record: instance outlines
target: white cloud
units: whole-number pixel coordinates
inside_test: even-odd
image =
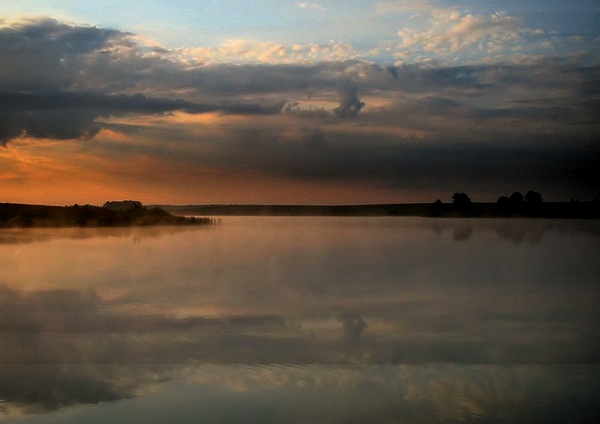
[[[418,59],[433,55],[437,58],[456,59],[460,56],[485,57],[491,54],[500,54],[520,50],[526,38],[544,35],[538,30],[530,29],[524,26],[520,19],[502,12],[498,12],[487,16],[469,13],[464,13],[455,8],[437,8],[423,14],[420,20],[413,25],[402,28],[397,32],[400,39],[398,46],[399,52],[398,56],[404,58],[412,56]],[[528,46],[535,45],[528,39]]]
[[[302,3],[298,3],[298,7],[299,7],[306,10],[318,10],[323,11],[326,9],[325,8],[322,4],[318,3],[310,2],[300,2]]]
[[[219,47],[205,47],[177,49],[177,61],[193,64],[225,63],[268,63],[273,64],[304,63],[322,61],[340,61],[359,58],[361,53],[356,50],[352,44],[333,41],[326,43],[293,44],[288,45],[270,41],[256,41],[244,39],[228,40]]]

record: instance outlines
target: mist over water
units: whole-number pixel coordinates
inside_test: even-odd
[[[119,422],[376,423],[401,422],[588,422],[599,416],[600,346],[598,334],[600,224],[596,221],[425,219],[415,218],[225,217],[221,225],[209,228],[169,227],[113,229],[0,229],[0,422]]]

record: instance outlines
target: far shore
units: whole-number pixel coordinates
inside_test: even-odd
[[[40,227],[44,228],[65,227],[119,227],[177,225],[212,225],[218,223],[217,216],[287,216],[392,217],[479,218],[539,218],[562,219],[600,219],[600,201],[588,201],[520,203],[516,205],[507,203],[479,203],[475,202],[459,203],[443,203],[439,200],[433,203],[338,205],[225,205],[221,204],[203,205],[159,205],[143,206],[140,202],[130,201],[106,202],[103,207],[89,205],[57,206],[0,203],[0,228],[15,228]]]
[[[453,203],[443,203],[438,201],[433,203],[385,204],[345,205],[257,205],[218,204],[208,205],[160,205],[159,207],[175,215],[188,216],[374,216],[395,216],[440,217],[515,218],[521,217],[534,218],[558,218],[589,219],[600,218],[600,202],[596,201],[568,202],[545,202],[538,204],[530,204],[524,203],[520,208],[512,208],[501,207],[496,203],[481,203],[473,202],[466,205],[457,205]]]
[[[187,217],[174,215],[160,208],[142,206],[140,202],[125,201],[123,202],[107,202],[108,207],[103,207],[88,205],[58,206],[36,205],[8,203],[0,203],[0,228],[54,228],[77,227],[122,227],[155,226],[208,225],[216,223],[216,219],[210,218]],[[128,207],[121,207],[124,203]]]

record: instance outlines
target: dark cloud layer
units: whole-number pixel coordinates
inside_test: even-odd
[[[488,201],[495,201],[501,194],[508,195],[514,191],[538,190],[549,197],[569,198],[579,192],[594,197],[597,188],[594,172],[600,165],[600,152],[597,141],[592,137],[575,140],[560,145],[543,135],[525,137],[521,139],[510,136],[503,142],[478,143],[461,139],[459,134],[448,131],[445,137],[435,137],[426,142],[419,140],[399,140],[391,135],[371,136],[359,130],[355,133],[339,132],[333,129],[319,130],[314,127],[305,127],[291,138],[286,135],[286,129],[258,129],[253,126],[230,127],[219,149],[179,159],[202,165],[228,164],[228,157],[239,157],[234,166],[260,169],[278,177],[315,182],[347,182],[391,188],[441,193],[435,196],[449,196],[458,190],[474,193],[492,193]]]
[[[36,91],[68,87],[72,85],[85,65],[86,56],[92,53],[102,53],[102,49],[107,47],[115,41],[128,35],[115,30],[92,27],[80,27],[63,24],[51,19],[34,20],[0,29],[0,59],[3,65],[0,71],[0,90],[15,90]]]
[[[335,114],[340,117],[345,118],[353,117],[357,115],[360,110],[365,106],[364,102],[360,100],[357,93],[358,91],[357,87],[352,85],[348,86],[342,87],[338,90],[339,94],[339,107],[334,110]]]
[[[151,49],[139,43],[132,34],[109,29],[68,25],[47,19],[0,27],[0,145],[24,134],[34,137],[62,139],[93,138],[114,117],[130,115],[160,115],[174,111],[198,114],[213,112],[242,115],[280,115],[289,121],[285,131],[279,118],[246,125],[233,125],[219,141],[218,151],[187,155],[186,159],[202,156],[198,166],[209,163],[225,169],[247,161],[260,172],[299,178],[328,178],[379,183],[392,188],[428,181],[444,190],[468,190],[504,182],[566,188],[553,194],[561,199],[568,190],[576,196],[595,196],[599,188],[589,177],[598,162],[600,67],[581,64],[574,59],[543,57],[523,62],[450,66],[427,63],[387,66],[352,60],[333,62],[286,64],[232,64],[192,65],[166,49]],[[298,140],[308,148],[301,150],[281,143],[286,130],[301,134]],[[124,133],[137,131],[133,123],[120,128]],[[172,154],[148,146],[148,154]]]
[[[237,104],[221,105],[199,104],[179,99],[151,98],[138,94],[133,96],[123,95],[105,95],[83,92],[65,93],[43,93],[39,94],[17,93],[8,93],[0,94],[0,144],[5,144],[12,139],[24,133],[32,137],[66,139],[91,138],[99,132],[103,126],[96,120],[101,117],[122,116],[128,114],[160,114],[178,110],[190,113],[204,113],[216,111],[235,114],[278,114],[283,105],[279,104],[266,107],[256,104]]]

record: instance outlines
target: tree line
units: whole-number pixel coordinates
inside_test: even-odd
[[[452,195],[452,203],[446,204],[438,199],[431,205],[428,216],[502,217],[534,217],[557,218],[600,218],[600,201],[596,200],[581,202],[573,199],[569,202],[544,202],[542,194],[533,190],[528,190],[524,196],[521,192],[514,192],[509,196],[503,195],[499,197],[495,203],[474,203],[465,192],[457,192]]]

